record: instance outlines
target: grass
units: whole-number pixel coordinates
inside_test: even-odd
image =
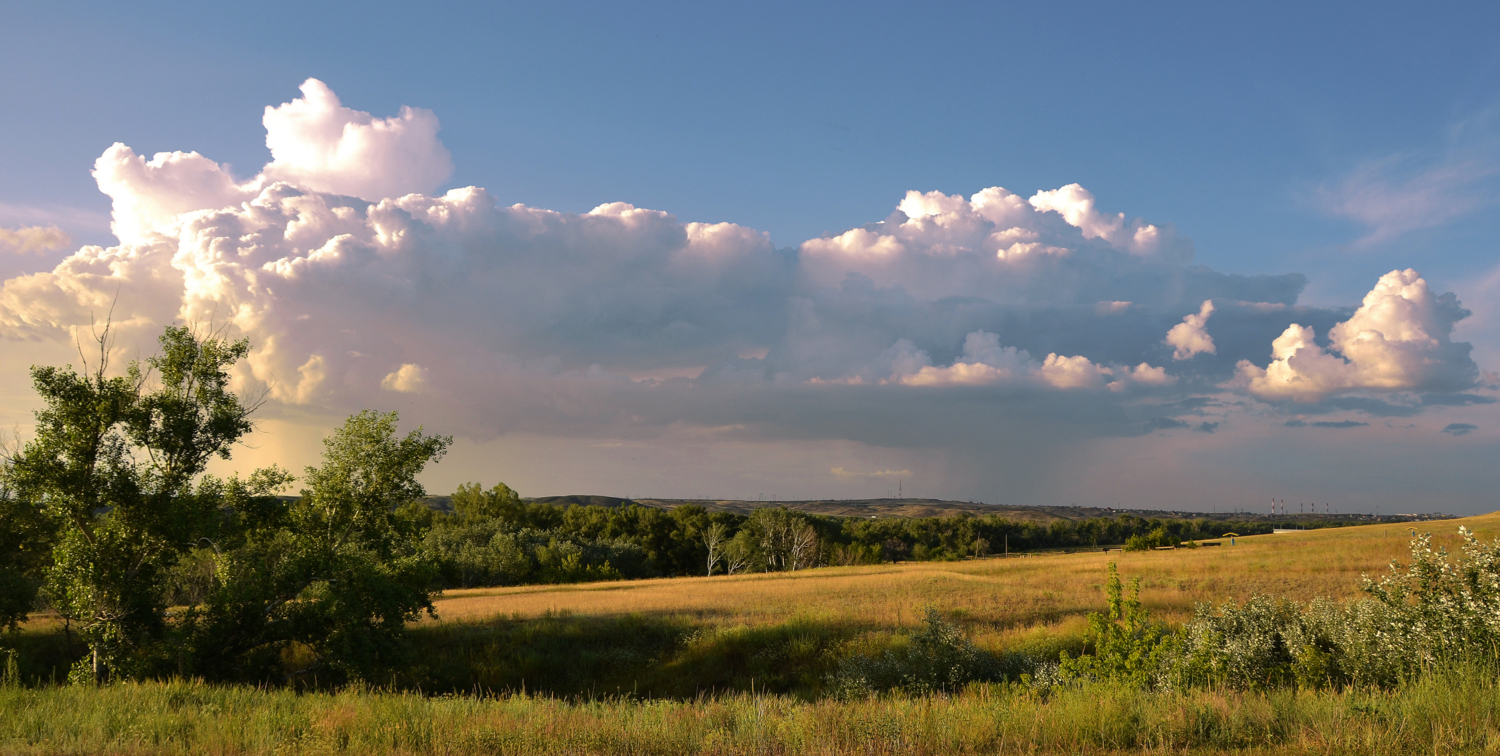
[[[1070,622],[1099,607],[1106,563],[1115,560],[1123,573],[1143,577],[1142,598],[1151,610],[1166,619],[1186,619],[1197,602],[1242,599],[1254,593],[1346,599],[1357,594],[1361,574],[1381,574],[1392,558],[1405,557],[1409,534],[1404,526],[1374,525],[1242,538],[1230,546],[1170,551],[1052,554],[1010,559],[991,558],[954,562],[918,562],[870,567],[823,568],[799,572],[449,591],[436,602],[441,622],[463,622],[497,617],[528,618],[563,612],[602,617],[628,614],[679,615],[716,623],[761,625],[800,615],[897,627],[915,625],[928,605],[960,613],[967,623],[1005,630]],[[1438,546],[1458,544],[1457,526],[1464,525],[1488,538],[1500,533],[1499,514],[1433,523]]]
[[[15,754],[328,754],[757,754],[1182,753],[1354,754],[1485,753],[1500,749],[1500,692],[1488,674],[1460,672],[1412,684],[1393,692],[1283,692],[1252,694],[1211,691],[1152,695],[1110,686],[1079,687],[1043,699],[1005,685],[975,686],[956,696],[874,698],[849,702],[806,702],[784,696],[740,694],[683,701],[615,699],[581,703],[531,695],[434,697],[360,690],[301,694],[180,682],[119,685],[100,689],[59,687],[0,689],[0,752]]]
[[[900,645],[930,605],[962,624],[978,645],[994,653],[1055,659],[1062,648],[1076,648],[1086,613],[1100,609],[1106,562],[1143,579],[1143,600],[1156,615],[1180,622],[1198,602],[1241,599],[1255,593],[1342,599],[1356,596],[1361,574],[1379,575],[1408,549],[1408,531],[1400,525],[1371,526],[1241,538],[1232,546],[1163,552],[1055,554],[1025,558],[820,569],[795,573],[455,591],[437,601],[439,618],[414,625],[415,664],[390,680],[388,690],[292,691],[168,682],[91,689],[50,686],[0,688],[0,753],[786,753],[1096,753],[1209,751],[1271,753],[1443,753],[1500,751],[1500,693],[1493,678],[1459,671],[1389,691],[1148,694],[1107,686],[1068,690],[1044,699],[1008,683],[973,686],[960,695],[839,701],[827,697],[826,679],[841,658]],[[35,683],[61,679],[62,633],[48,618],[35,618],[11,644],[21,649],[22,678]],[[1456,545],[1459,524],[1490,538],[1500,533],[1500,514],[1430,524],[1439,545]]]
[[[1235,539],[1237,545],[1170,551],[1052,554],[1034,557],[819,569],[801,572],[454,591],[437,600],[438,618],[415,627],[422,665],[396,684],[432,691],[531,690],[565,696],[626,694],[682,698],[710,692],[765,690],[811,700],[823,695],[827,673],[849,653],[875,653],[900,642],[931,606],[962,625],[976,645],[993,653],[1055,660],[1060,650],[1078,651],[1087,613],[1102,608],[1106,562],[1115,560],[1124,574],[1142,576],[1144,604],[1157,616],[1176,623],[1188,619],[1195,604],[1245,598],[1255,593],[1345,599],[1356,597],[1362,574],[1383,574],[1391,559],[1405,556],[1410,533],[1402,526],[1377,525]],[[1436,523],[1438,544],[1456,545],[1459,524],[1490,538],[1500,531],[1500,514]]]

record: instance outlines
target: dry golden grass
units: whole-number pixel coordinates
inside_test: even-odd
[[[1188,618],[1196,603],[1241,600],[1255,593],[1289,596],[1303,601],[1320,596],[1341,599],[1356,596],[1362,575],[1380,576],[1393,558],[1405,558],[1411,536],[1406,526],[1384,524],[1237,539],[1236,545],[1171,551],[1053,554],[1023,558],[897,564],[869,567],[823,568],[801,572],[450,591],[436,601],[441,622],[482,620],[495,617],[528,618],[550,613],[596,616],[631,614],[683,616],[711,624],[755,626],[782,623],[796,616],[824,622],[866,624],[892,628],[913,625],[929,606],[961,616],[982,645],[1004,644],[1020,635],[1081,629],[1087,612],[1100,609],[1107,562],[1115,561],[1124,575],[1142,577],[1142,599],[1153,613],[1173,623]],[[1477,517],[1420,524],[1422,532],[1433,532],[1435,542],[1451,548],[1460,541],[1456,531],[1461,524],[1489,539],[1500,533],[1500,512]]]

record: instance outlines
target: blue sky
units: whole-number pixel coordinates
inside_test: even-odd
[[[1095,196],[1100,210],[1167,227],[1191,241],[1192,261],[1224,274],[1306,275],[1298,304],[1327,309],[1320,337],[1391,269],[1417,268],[1436,293],[1454,291],[1475,314],[1457,327],[1481,370],[1497,370],[1496,317],[1500,180],[1500,6],[1489,3],[1423,5],[979,4],[930,8],[901,4],[458,4],[153,4],[148,8],[54,3],[7,9],[0,30],[0,93],[9,116],[0,120],[0,227],[58,225],[75,243],[40,254],[0,256],[0,276],[48,272],[82,243],[112,244],[110,204],[88,169],[116,141],[147,157],[159,151],[197,151],[247,180],[271,160],[260,119],[265,108],[290,101],[309,76],[323,80],[348,108],[386,118],[406,105],[435,112],[454,170],[436,189],[483,186],[495,203],[580,213],[611,201],[669,212],[683,222],[727,222],[765,232],[779,249],[883,220],[909,190],[967,196],[996,185],[1026,197],[1077,182]],[[922,451],[914,463],[871,435],[782,429],[746,444],[820,438],[883,460],[875,471],[929,465],[915,477],[943,478],[952,496],[982,497],[997,484],[969,471],[974,453]],[[556,325],[497,351],[612,369],[611,351]],[[668,481],[675,458],[658,443],[650,476],[599,474],[588,486],[651,489]],[[960,338],[896,330],[880,337],[906,338],[937,367],[960,358]],[[976,322],[975,329],[1028,345],[1039,362],[1054,342],[1041,338]],[[1491,479],[1470,471],[1451,483],[1474,508]],[[698,369],[716,359],[681,351],[660,356],[661,370]],[[745,474],[728,462],[694,485],[702,489]],[[476,445],[539,432],[500,423]],[[553,494],[569,487],[567,472],[526,481]],[[837,494],[839,476],[826,485],[807,478],[806,495]],[[1088,442],[1101,469],[1125,462]],[[1269,339],[1240,356],[1266,365]],[[1190,302],[1165,305],[1173,320],[1198,308]],[[663,417],[666,428],[708,420]],[[772,446],[756,446],[755,459],[776,459]],[[600,425],[576,434],[615,438]],[[745,412],[785,411],[780,400]],[[562,433],[557,448],[583,453]],[[618,370],[646,369],[626,359]]]

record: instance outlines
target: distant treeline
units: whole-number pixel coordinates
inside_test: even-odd
[[[484,491],[478,483],[461,486],[451,499],[453,512],[433,511],[425,545],[438,560],[445,584],[451,588],[790,570],[829,565],[877,564],[882,562],[948,560],[1021,551],[1116,546],[1139,549],[1217,538],[1231,532],[1241,535],[1268,533],[1277,527],[1317,528],[1353,524],[1336,521],[1291,524],[1200,519],[1155,519],[1127,515],[1043,524],[1017,521],[994,515],[915,518],[860,518],[813,515],[778,507],[760,508],[748,515],[709,511],[695,504],[664,509],[629,503],[618,506],[556,505],[525,500],[503,483]]]

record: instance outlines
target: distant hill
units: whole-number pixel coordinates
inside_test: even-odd
[[[1378,521],[1374,516],[1348,513],[1328,514],[1289,514],[1272,516],[1264,513],[1230,512],[1208,513],[1173,510],[1128,509],[1070,506],[1017,506],[934,499],[896,498],[833,500],[827,499],[771,502],[736,500],[641,498],[631,499],[595,495],[538,496],[533,501],[561,506],[574,504],[613,507],[634,504],[668,509],[691,504],[701,506],[708,510],[748,514],[758,508],[782,506],[811,514],[850,517],[895,517],[910,518],[952,516],[964,513],[975,515],[999,515],[1013,520],[1045,524],[1056,521],[1072,521],[1126,514],[1146,518],[1171,519],[1198,519],[1264,522],[1309,522],[1332,519],[1342,521]],[[1448,514],[1424,515],[1384,515],[1377,519],[1382,522],[1398,522],[1449,518]]]

